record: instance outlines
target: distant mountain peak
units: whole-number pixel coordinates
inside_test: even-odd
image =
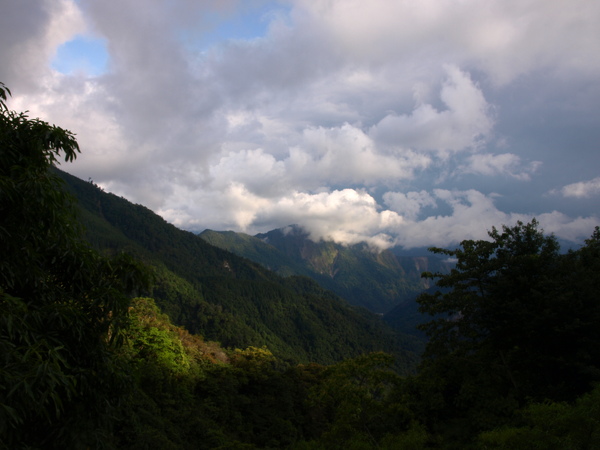
[[[374,251],[367,243],[345,245],[329,240],[312,241],[309,233],[301,226],[295,224],[255,235],[253,240],[249,235],[213,232],[216,234],[202,233],[201,236],[209,242],[256,262],[284,276],[299,275],[311,277],[323,286],[335,292],[352,304],[364,307],[376,313],[384,313],[399,304],[414,298],[418,292],[428,287],[427,281],[420,276],[423,271],[431,271],[444,270],[445,266],[439,257],[427,253],[406,255],[399,250]]]

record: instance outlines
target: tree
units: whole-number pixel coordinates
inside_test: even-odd
[[[110,260],[99,255],[84,242],[71,197],[63,191],[60,180],[52,170],[62,156],[68,163],[76,158],[79,147],[72,132],[8,109],[5,102],[10,91],[0,82],[0,258],[0,433],[5,447],[26,446],[60,448],[99,447],[102,442],[108,442],[104,436],[126,383],[125,371],[120,371],[112,349],[120,343],[120,329],[126,319],[130,296],[147,283],[147,273],[130,256],[122,255]]]
[[[468,416],[468,422],[482,427],[493,426],[498,416],[509,415],[515,405],[522,404],[528,399],[571,400],[589,390],[594,381],[600,380],[600,362],[598,321],[600,312],[598,267],[600,263],[600,234],[598,230],[581,250],[561,254],[556,238],[544,235],[535,219],[528,224],[518,223],[513,227],[503,226],[501,231],[494,228],[488,233],[491,240],[463,241],[457,250],[434,248],[429,250],[457,259],[456,267],[447,274],[424,273],[426,277],[437,279],[436,285],[442,289],[433,294],[422,294],[418,299],[420,311],[432,315],[433,319],[421,327],[430,337],[421,367],[423,376],[437,377],[436,389],[444,400],[440,407],[446,416]]]
[[[314,386],[310,397],[313,414],[319,414],[322,418],[320,426],[325,428],[318,440],[327,448],[335,449],[348,448],[379,448],[383,439],[392,433],[404,432],[410,427],[412,419],[411,413],[402,406],[391,401],[392,393],[400,382],[400,378],[392,369],[394,361],[392,356],[381,352],[376,352],[348,359],[328,367],[322,373],[320,383]]]
[[[481,448],[496,449],[585,449],[600,448],[600,385],[578,399],[572,404],[561,402],[553,402],[535,403],[528,405],[517,412],[518,422],[513,425],[483,433],[478,438],[478,443]]]

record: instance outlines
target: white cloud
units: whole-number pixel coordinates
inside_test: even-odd
[[[565,197],[584,198],[588,198],[600,194],[600,176],[593,179],[588,181],[586,181],[573,183],[565,186],[560,190],[561,194]]]
[[[351,189],[336,190],[311,194],[303,192],[293,192],[275,199],[268,200],[251,193],[240,184],[233,184],[226,189],[210,198],[206,198],[203,193],[175,192],[179,198],[185,197],[185,203],[189,209],[186,214],[181,214],[181,207],[170,210],[162,210],[161,213],[177,225],[190,227],[190,220],[200,215],[202,210],[210,219],[201,222],[202,227],[211,228],[210,218],[214,218],[221,224],[226,221],[231,228],[250,232],[257,232],[261,229],[272,229],[294,223],[302,225],[314,240],[327,239],[346,244],[366,242],[376,247],[383,248],[389,247],[393,241],[390,232],[404,220],[393,211],[381,211],[374,198],[364,191]]]
[[[487,231],[493,226],[498,226],[504,223],[512,223],[517,219],[524,216],[517,216],[505,213],[497,209],[494,204],[493,198],[473,189],[465,191],[453,191],[442,189],[435,189],[433,194],[437,201],[445,204],[451,208],[451,214],[445,215],[430,216],[422,220],[411,221],[398,236],[396,243],[405,246],[426,246],[430,245],[445,246],[459,242],[464,239],[486,239]]]
[[[487,232],[493,227],[501,228],[502,225],[513,226],[517,221],[528,222],[535,217],[546,233],[552,233],[561,238],[573,241],[580,241],[589,236],[600,220],[597,216],[593,216],[572,218],[557,211],[539,214],[507,213],[500,210],[494,205],[494,195],[485,195],[477,190],[453,191],[437,189],[433,193],[436,200],[451,207],[452,212],[446,215],[430,216],[422,220],[406,221],[396,228],[394,244],[407,247],[430,246],[448,247],[456,244],[465,239],[489,239]]]
[[[290,217],[296,219],[291,223],[299,223],[309,232],[312,239],[327,239],[346,244],[352,244],[364,241],[376,246],[389,246],[391,238],[386,232],[392,230],[398,223],[402,222],[402,218],[390,211],[378,211],[378,206],[373,197],[363,191],[347,189],[315,194],[295,193],[290,196],[280,199],[269,211],[263,211],[263,221],[276,219],[285,220]]]
[[[600,225],[600,217],[594,215],[586,217],[580,217],[573,218],[557,211],[551,211],[553,212],[540,214],[536,216],[545,233],[551,233],[560,238],[575,242],[583,242],[583,240],[590,237],[595,227]]]
[[[509,176],[518,180],[527,181],[531,179],[531,174],[535,172],[542,163],[538,161],[531,162],[527,165],[524,165],[520,157],[511,153],[497,154],[499,155],[487,154],[478,154],[472,155],[467,158],[467,165],[462,167],[460,171],[467,173],[471,173],[489,176],[502,175]]]
[[[299,2],[303,11],[321,29],[327,30],[334,42],[355,58],[366,62],[382,64],[391,59],[454,60],[460,65],[471,64],[488,73],[496,82],[504,84],[537,67],[550,68],[565,73],[575,70],[596,73],[600,68],[600,62],[591,56],[598,52],[600,33],[596,25],[600,20],[600,6],[596,1],[576,0],[572,2],[536,0],[525,2],[518,0],[492,0],[483,2],[476,0],[457,2],[450,0],[422,0],[418,2],[390,2],[386,0],[374,0],[367,2],[359,0],[303,0]]]
[[[474,189],[464,191],[437,189],[430,193],[425,191],[404,193],[388,192],[383,197],[389,209],[382,208],[370,194],[363,190],[349,189],[327,191],[311,194],[304,192],[293,192],[275,199],[266,199],[250,192],[241,185],[233,184],[221,192],[210,197],[203,193],[177,192],[173,194],[188,208],[186,216],[181,214],[182,208],[160,211],[163,215],[176,224],[188,228],[214,228],[212,220],[217,224],[227,223],[217,229],[233,229],[253,233],[281,227],[294,223],[302,225],[314,241],[323,239],[349,245],[365,241],[375,248],[383,249],[398,245],[408,248],[432,246],[449,247],[465,239],[488,239],[487,233],[493,226],[512,225],[519,221],[527,222],[536,217],[547,233],[554,233],[559,237],[574,241],[586,239],[600,219],[594,216],[573,218],[556,211],[538,214],[506,213],[497,208],[494,201],[495,195],[486,195]],[[418,217],[423,207],[449,209],[449,213]],[[195,217],[205,217],[200,222]]]
[[[285,178],[285,168],[283,162],[277,160],[271,155],[266,153],[261,149],[254,150],[244,150],[237,152],[232,152],[222,157],[216,165],[210,167],[210,172],[213,180],[212,187],[216,190],[220,190],[232,183],[242,185],[250,192],[266,197],[271,197],[281,191],[281,184]]]
[[[443,84],[440,94],[441,100],[447,109],[439,111],[430,104],[421,104],[409,115],[389,114],[371,129],[370,133],[374,138],[388,143],[399,142],[406,146],[414,149],[434,151],[443,153],[477,149],[482,146],[492,130],[494,120],[490,113],[490,107],[487,103],[481,91],[466,73],[453,66],[446,66],[447,79]]]
[[[383,195],[384,203],[393,211],[410,220],[416,220],[422,209],[427,206],[435,208],[437,204],[434,198],[426,191],[423,190],[419,192],[414,191],[406,193],[396,192],[388,192]]]
[[[430,162],[430,158],[412,151],[399,149],[395,155],[385,155],[378,151],[376,143],[361,130],[348,124],[344,124],[340,127],[326,129],[322,127],[308,129],[303,132],[302,141],[298,146],[291,149],[286,163],[292,174],[302,172],[301,178],[314,178],[318,184],[339,184],[343,183],[371,185],[387,180],[403,179],[412,178],[415,170],[426,168]]]
[[[211,186],[215,189],[221,189],[232,182],[242,183],[250,192],[267,197],[276,197],[301,187],[305,190],[314,190],[326,186],[347,184],[373,186],[383,182],[395,183],[399,180],[412,179],[416,171],[426,168],[431,163],[431,158],[413,151],[398,149],[394,155],[388,155],[379,151],[371,138],[361,130],[348,124],[330,128],[308,128],[295,136],[295,142],[284,155],[279,148],[280,160],[262,148],[225,151],[215,164],[211,164],[209,169],[212,180]]]

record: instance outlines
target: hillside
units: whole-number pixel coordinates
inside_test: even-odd
[[[260,264],[284,276],[295,275],[310,276],[322,286],[333,291],[352,304],[364,307],[376,313],[386,313],[398,306],[407,302],[413,302],[417,294],[428,287],[428,280],[422,279],[420,274],[424,271],[445,271],[450,266],[436,255],[426,254],[417,255],[404,254],[398,249],[376,251],[363,244],[346,246],[329,241],[314,242],[309,239],[308,234],[298,227],[290,226],[254,236],[229,231],[221,232],[206,230],[199,235],[211,244],[230,251]]]
[[[194,234],[176,228],[142,205],[135,205],[125,199],[103,191],[93,184],[61,172],[61,176],[78,200],[88,240],[94,247],[108,253],[129,252],[153,268],[156,281],[153,290],[147,293],[176,324],[228,347],[268,346],[277,356],[295,362],[315,362],[328,364],[349,357],[372,351],[386,351],[396,356],[398,366],[405,371],[412,370],[422,345],[418,340],[394,331],[379,317],[361,308],[353,307],[309,278],[296,276],[285,279],[255,263],[209,244]]]

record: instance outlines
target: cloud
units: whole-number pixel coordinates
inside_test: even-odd
[[[0,19],[0,79],[16,94],[9,105],[76,132],[83,152],[76,163],[64,169],[155,210],[180,227],[199,231],[205,228],[262,231],[297,223],[309,229],[315,239],[330,237],[349,244],[363,240],[380,247],[392,245],[445,245],[469,237],[482,238],[490,227],[543,216],[548,228],[569,237],[588,236],[597,215],[588,203],[571,200],[598,195],[598,120],[600,116],[600,59],[592,57],[600,51],[600,3],[581,0],[570,2],[499,0],[425,0],[417,2],[334,0],[255,1],[129,0],[24,0],[4,5]],[[105,72],[61,74],[51,68],[57,49],[78,35],[104,41],[109,60]],[[243,40],[240,34],[222,35],[236,20],[254,14],[253,23],[266,20]],[[558,196],[543,196],[556,185],[565,185]],[[590,181],[566,185],[575,178]]]
[[[268,200],[255,195],[239,184],[232,184],[214,198],[212,203],[198,202],[196,208],[200,207],[210,218],[216,218],[217,223],[222,223],[223,218],[218,216],[224,212],[232,228],[249,232],[280,227],[282,223],[299,223],[310,233],[310,237],[315,240],[325,239],[347,244],[366,242],[378,248],[385,248],[391,246],[392,238],[387,232],[393,230],[403,219],[393,211],[381,211],[373,197],[363,190],[345,189],[311,194],[303,192],[292,192],[275,200]],[[162,214],[175,224],[189,223],[190,219],[199,215],[198,209],[190,210],[187,216],[181,214],[180,207],[173,210],[162,210]],[[200,198],[205,194],[199,193],[196,199]],[[202,227],[208,222],[202,220]],[[194,204],[187,201],[186,205]],[[230,211],[236,211],[233,216]]]
[[[266,197],[276,197],[301,186],[306,190],[314,190],[333,185],[355,185],[374,186],[386,181],[394,183],[398,180],[413,178],[416,171],[426,168],[431,162],[431,157],[408,150],[399,150],[393,155],[388,155],[379,151],[375,142],[363,130],[347,124],[330,128],[308,128],[296,136],[297,140],[279,159],[261,148],[223,152],[216,163],[210,165],[211,187],[215,189],[222,189],[233,182],[241,183],[251,192]]]
[[[271,197],[279,192],[284,188],[281,184],[285,182],[285,167],[283,161],[278,161],[271,155],[265,152],[261,149],[245,150],[236,152],[232,152],[222,157],[216,165],[210,167],[211,175],[213,179],[212,186],[215,190],[225,189],[233,183],[244,186],[248,191],[264,197]]]
[[[574,218],[558,211],[551,211],[553,212],[539,214],[537,217],[545,233],[551,233],[560,238],[577,243],[582,243],[582,240],[590,237],[594,229],[600,222],[600,217],[593,215],[585,217],[578,216]]]
[[[440,94],[440,99],[447,109],[439,111],[430,104],[419,104],[410,115],[401,115],[389,114],[370,130],[374,138],[388,143],[401,142],[408,147],[419,150],[434,151],[444,153],[481,148],[493,127],[493,119],[488,105],[481,91],[466,73],[454,66],[445,66],[447,78],[443,84]]]
[[[410,220],[416,220],[424,207],[428,207],[437,208],[437,203],[433,197],[426,191],[423,190],[419,192],[412,191],[407,193],[395,192],[386,192],[383,196],[384,203],[393,211]]]
[[[402,218],[390,211],[378,211],[378,206],[372,196],[361,190],[346,189],[315,194],[297,193],[281,199],[268,210],[262,212],[262,221],[268,221],[281,217],[286,219],[291,217],[297,220],[291,223],[300,223],[310,233],[310,237],[315,240],[323,239],[336,241],[345,244],[354,244],[360,242],[366,242],[377,247],[386,247],[390,245],[391,238],[386,232],[393,229],[397,224],[402,222]]]
[[[565,74],[575,70],[596,74],[600,67],[600,62],[595,58],[590,58],[598,49],[600,33],[595,25],[600,18],[600,6],[595,2],[577,0],[568,3],[560,2],[506,0],[486,1],[469,0],[458,3],[451,0],[425,0],[417,2],[391,2],[384,0],[375,0],[365,3],[358,0],[304,0],[299,2],[305,14],[331,35],[333,41],[356,59],[373,64],[384,64],[390,60],[454,60],[460,65],[471,65],[490,74],[496,83],[505,84],[537,67],[550,68]]]
[[[595,196],[600,194],[600,176],[588,181],[586,181],[573,183],[565,186],[559,191],[564,197],[579,198],[587,198]]]
[[[523,165],[520,157],[511,153],[497,154],[499,155],[487,154],[478,154],[472,155],[467,158],[467,164],[458,170],[467,173],[478,174],[488,176],[502,175],[511,177],[518,180],[527,181],[531,179],[531,175],[537,170],[542,163],[538,161],[531,162],[527,165]]]
[[[191,226],[190,219],[205,216],[197,225],[213,229],[211,220],[220,225],[226,220],[230,229],[253,233],[280,227],[285,223],[298,223],[305,229],[313,240],[331,240],[346,245],[365,242],[377,249],[385,249],[394,246],[409,248],[435,246],[448,247],[457,244],[465,239],[488,239],[487,230],[504,225],[514,225],[517,221],[530,222],[535,216],[545,231],[567,240],[580,241],[588,236],[600,219],[595,216],[572,218],[557,211],[546,213],[507,213],[499,210],[495,204],[496,195],[487,195],[472,189],[466,191],[439,189],[428,192],[424,191],[403,193],[389,191],[383,197],[388,209],[382,208],[371,194],[363,190],[349,189],[327,191],[311,194],[304,192],[293,192],[275,199],[268,199],[255,195],[240,184],[233,184],[211,199],[211,203],[199,201],[205,194],[201,193],[190,202],[190,193],[175,193],[179,198],[186,197],[185,206],[196,205],[185,215],[181,215],[182,207],[160,212],[175,224]],[[421,216],[421,212],[427,208],[448,212]]]
[[[45,87],[43,81],[51,73],[50,63],[57,49],[60,45],[86,29],[85,20],[80,10],[72,0],[40,0],[23,0],[2,5],[2,14],[0,14],[0,27],[2,39],[2,45],[0,49],[0,58],[3,67],[1,73],[3,82],[15,92],[21,91],[25,92],[32,91],[39,92]]]
[[[504,213],[495,207],[493,198],[473,189],[465,191],[454,191],[443,189],[434,189],[433,194],[437,203],[441,203],[450,208],[451,214],[430,216],[422,220],[414,220],[407,224],[397,238],[396,244],[407,247],[432,245],[439,246],[446,246],[457,243],[465,239],[486,239],[487,231],[493,226],[498,226],[504,223],[511,223],[525,216]]]
[[[530,222],[535,216],[546,233],[553,233],[559,237],[576,242],[588,237],[600,220],[597,216],[571,218],[557,211],[539,214],[529,213],[506,213],[497,208],[494,201],[494,195],[486,195],[476,190],[456,191],[438,189],[433,192],[432,198],[438,203],[445,204],[451,208],[451,213],[443,215],[431,215],[421,220],[407,220],[395,229],[394,245],[400,245],[407,248],[423,246],[432,246],[449,247],[457,244],[465,239],[488,239],[487,232],[493,227],[499,228],[503,225],[513,226],[517,221]],[[420,197],[426,199],[429,204],[430,198],[421,193]]]
[[[428,156],[419,154],[410,150],[400,149],[393,155],[386,155],[379,151],[375,142],[361,130],[348,124],[344,124],[340,127],[326,129],[322,127],[305,129],[301,144],[290,149],[290,155],[286,162],[291,173],[297,173],[302,172],[302,177],[314,177],[316,182],[320,184],[352,184],[373,185],[386,180],[412,178],[415,171],[427,167],[431,161]]]

